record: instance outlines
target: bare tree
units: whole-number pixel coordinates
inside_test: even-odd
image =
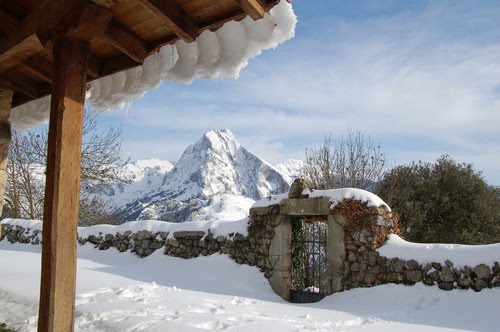
[[[373,145],[370,138],[366,138],[359,132],[353,132],[349,130],[346,136],[343,135],[336,139],[333,139],[331,134],[325,136],[324,142],[318,148],[306,148],[305,153],[306,162],[303,171],[303,176],[308,183],[309,188],[324,189],[344,187],[351,187],[365,189],[370,189],[375,182],[379,181],[383,174],[386,164],[386,160],[384,155],[380,149],[380,145]]]
[[[32,142],[38,140],[35,133],[31,132],[26,135],[20,135],[14,131],[13,133],[9,152],[8,167],[7,165],[8,180],[5,195],[5,213],[13,217],[18,218],[34,219],[40,218],[43,213],[43,205],[44,185],[41,179],[44,175],[44,169],[40,163],[39,154]]]
[[[81,175],[81,187],[79,217],[81,223],[86,224],[107,223],[116,222],[108,208],[109,202],[97,195],[92,194],[93,188],[104,183],[122,183],[126,182],[117,171],[124,163],[121,159],[121,129],[110,127],[103,131],[98,129],[96,119],[97,113],[86,110],[84,120],[83,131]],[[45,181],[45,167],[48,137],[47,128],[37,132],[31,131],[22,134],[14,132],[9,152],[8,173],[8,182],[5,197],[5,211],[4,216],[9,216],[17,218],[38,219],[43,218],[43,205]]]

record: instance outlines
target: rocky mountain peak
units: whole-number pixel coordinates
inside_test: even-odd
[[[198,198],[204,198],[219,194],[227,193],[246,196],[254,199],[258,199],[275,192],[287,190],[288,184],[284,178],[271,166],[244,148],[230,131],[226,129],[214,130],[205,133],[201,139],[187,148],[171,172],[165,174],[164,185],[169,186],[173,183],[185,184],[185,186],[179,186],[181,199]]]
[[[139,161],[125,166],[123,172],[131,175],[132,183],[125,185],[110,185],[109,193],[103,193],[112,199],[121,220],[154,219],[179,222],[201,218],[224,217],[231,213],[243,217],[253,201],[270,195],[285,192],[289,189],[288,176],[279,172],[276,168],[259,158],[240,144],[229,129],[207,131],[200,139],[186,149],[179,160],[174,164],[153,159]]]

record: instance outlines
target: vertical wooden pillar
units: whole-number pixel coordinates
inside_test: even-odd
[[[0,87],[0,215],[2,214],[3,208],[3,200],[6,187],[7,183],[7,172],[6,170],[8,158],[9,145],[11,140],[11,129],[9,120],[10,116],[12,96],[12,91]],[[1,224],[0,226],[0,235],[1,233]]]
[[[82,130],[87,62],[90,47],[87,41],[69,37],[64,37],[56,42],[53,49],[54,67],[48,147],[42,249],[42,265],[38,331],[73,331],[76,276],[76,260],[77,226],[81,162]]]

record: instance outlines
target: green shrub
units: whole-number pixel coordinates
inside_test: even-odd
[[[434,163],[427,163],[419,162],[397,167],[386,173],[376,190],[377,194],[387,202],[400,216],[402,236],[411,241],[429,243],[437,242],[450,243],[479,244],[500,242],[500,202],[497,189],[490,187],[483,179],[481,173],[475,170],[471,164],[460,164],[454,161],[450,156],[444,155]]]

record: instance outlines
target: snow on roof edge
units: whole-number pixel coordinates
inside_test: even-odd
[[[182,40],[177,41],[174,45],[165,45],[156,53],[146,58],[142,66],[137,67],[98,79],[90,83],[91,88],[86,95],[87,101],[95,108],[100,111],[105,111],[123,108],[144,95],[147,91],[157,88],[165,79],[187,84],[198,78],[216,79],[221,77],[232,78],[238,78],[240,71],[247,65],[249,60],[261,54],[263,50],[276,47],[294,36],[297,19],[289,2],[285,0],[281,0],[262,19],[255,21],[248,16],[240,21],[230,21],[214,32],[206,30],[192,43],[187,43]],[[12,109],[10,121],[13,129],[18,130],[28,129],[48,122],[50,107],[50,95]]]

